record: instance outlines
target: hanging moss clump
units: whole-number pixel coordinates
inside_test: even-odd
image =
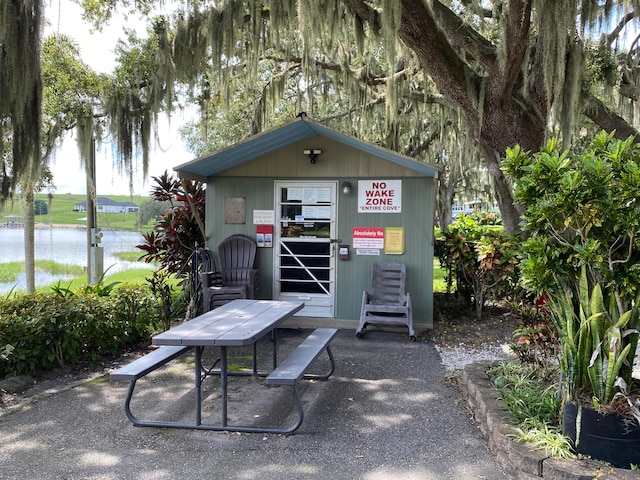
[[[0,181],[0,203],[4,201],[15,187],[20,178],[27,170],[40,163],[40,142],[41,120],[42,88],[40,67],[41,43],[41,0],[1,0],[0,7],[0,157],[2,164],[2,177]]]

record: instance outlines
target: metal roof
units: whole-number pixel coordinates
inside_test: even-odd
[[[97,197],[96,202],[97,206],[111,206],[126,207],[124,206],[133,207],[139,207],[136,203],[129,201],[121,202],[104,197]],[[74,205],[78,206],[86,207],[87,200],[82,200]]]
[[[213,154],[201,157],[175,167],[174,170],[181,176],[196,178],[202,181],[219,173],[277,150],[289,145],[314,136],[322,136],[397,164],[430,177],[434,177],[438,171],[436,167],[425,163],[415,161],[411,158],[338,132],[311,120],[303,114],[299,114],[293,122],[262,133],[247,139],[229,148]]]

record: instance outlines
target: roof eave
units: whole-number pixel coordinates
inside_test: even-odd
[[[313,121],[303,116],[299,116],[291,123],[271,129],[211,155],[203,156],[180,165],[174,168],[180,177],[205,182],[211,177],[221,172],[255,159],[294,143],[315,136],[323,136],[386,160],[430,177],[435,177],[439,169],[429,164],[418,162],[411,158],[384,148],[338,132]]]

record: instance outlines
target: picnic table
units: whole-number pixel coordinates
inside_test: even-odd
[[[233,301],[219,308],[212,310],[153,337],[152,343],[160,348],[111,373],[111,380],[128,380],[130,384],[125,403],[125,413],[135,426],[142,426],[249,432],[291,433],[301,425],[304,414],[296,385],[301,378],[328,379],[335,369],[335,362],[329,345],[338,330],[326,328],[317,329],[310,335],[278,366],[277,361],[277,327],[305,306],[303,302],[292,302],[242,299]],[[239,374],[228,370],[228,348],[238,347],[253,345],[253,375],[265,376],[267,385],[290,385],[299,420],[289,427],[270,427],[238,425],[229,425],[227,418],[228,388],[228,376]],[[194,423],[138,419],[131,411],[130,403],[137,380],[192,348],[194,353],[195,417]],[[220,379],[221,397],[221,420],[219,424],[202,424],[202,383],[208,375],[218,375]],[[257,371],[256,342],[271,333],[273,364],[273,371],[266,373]],[[220,347],[220,368],[215,370],[203,368],[202,353],[205,347]],[[309,365],[325,350],[330,358],[330,370],[323,374],[308,374]]]

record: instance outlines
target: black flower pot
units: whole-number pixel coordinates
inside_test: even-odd
[[[602,460],[611,463],[614,467],[628,468],[632,465],[640,465],[640,426],[634,418],[611,413],[607,414],[601,413],[593,409],[584,407],[580,410],[574,402],[566,402],[563,411],[562,434],[570,438],[576,453],[588,455],[595,459]]]

